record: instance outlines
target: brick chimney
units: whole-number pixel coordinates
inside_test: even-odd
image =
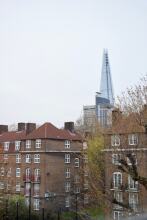
[[[64,125],[64,129],[67,130],[68,130],[73,133],[74,131],[74,122],[65,122]]]
[[[18,125],[18,131],[25,131],[26,127],[26,124],[22,122],[19,122]]]
[[[36,123],[27,123],[26,126],[26,134],[28,134],[32,132],[32,131],[36,129]]]
[[[0,134],[5,133],[3,132],[8,132],[8,125],[0,125]]]
[[[118,109],[120,108],[115,108],[112,112],[112,126],[116,125],[122,117],[122,112]]]

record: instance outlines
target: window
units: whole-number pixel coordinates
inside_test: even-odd
[[[130,154],[128,154],[127,157],[127,163],[128,165],[132,165],[133,162],[133,165],[137,165],[137,161],[136,154],[134,153]]]
[[[36,168],[34,171],[34,181],[40,181],[40,169]]]
[[[111,145],[114,146],[119,146],[120,144],[120,139],[119,135],[112,135],[111,138]]]
[[[115,191],[114,194],[114,199],[118,202],[122,203],[123,201],[122,192]],[[115,205],[115,209],[121,209],[122,207],[120,205],[116,204],[113,205]]]
[[[20,177],[20,168],[16,168],[16,177]]]
[[[70,178],[70,168],[66,168],[65,173],[65,178]]]
[[[8,154],[4,154],[4,161],[5,163],[8,159]]]
[[[83,159],[84,159],[84,163],[88,163],[88,155],[86,154],[84,154]]]
[[[87,190],[88,188],[88,180],[85,180],[84,183],[84,189]]]
[[[26,158],[25,159],[26,163],[31,163],[31,154],[26,154]]]
[[[21,163],[21,154],[16,154],[16,163]]]
[[[128,139],[129,145],[137,145],[138,143],[138,138],[137,134],[130,134],[129,136],[128,134]]]
[[[76,194],[80,193],[80,187],[75,187],[74,190],[75,195]]]
[[[88,142],[83,142],[83,150],[87,149],[88,148],[87,143]]]
[[[121,154],[112,154],[112,163],[115,165],[120,165],[121,164],[120,160],[121,162]]]
[[[31,148],[31,140],[26,140],[26,147],[27,149]]]
[[[65,149],[70,149],[70,141],[69,140],[65,140],[64,147],[65,145]]]
[[[129,206],[135,211],[137,211],[138,205],[138,193],[129,193]]]
[[[27,182],[31,181],[31,169],[30,168],[26,168],[25,173],[24,181],[25,180]]]
[[[15,141],[15,151],[19,151],[20,149],[20,145],[21,141]]]
[[[16,183],[16,192],[20,192],[21,191],[21,187],[20,183]]]
[[[35,182],[34,187],[34,196],[39,196],[40,186],[40,184],[36,184]]]
[[[65,192],[70,192],[70,182],[65,182]]]
[[[8,151],[9,150],[9,146],[10,142],[4,142],[4,151]]]
[[[39,210],[40,208],[40,200],[38,199],[34,199],[34,205],[33,203],[34,207],[34,210]]]
[[[88,176],[88,169],[84,169],[84,176]]]
[[[0,189],[4,189],[5,187],[4,182],[0,182]]]
[[[122,184],[122,174],[120,172],[117,172],[113,173],[113,187],[116,188],[120,188]]]
[[[113,219],[116,220],[121,220],[123,215],[123,213],[119,211],[114,211],[113,214]]]
[[[25,198],[25,203],[27,207],[29,206],[30,198],[25,197],[27,198]]]
[[[12,169],[10,167],[7,172],[7,177],[11,177]]]
[[[65,207],[68,207],[66,208],[70,207],[70,197],[66,197],[65,200]]]
[[[138,188],[138,181],[134,181],[130,175],[128,177],[128,188],[131,189],[137,190]]]
[[[5,172],[5,171],[4,167],[1,167],[1,176],[4,176]]]
[[[35,144],[36,148],[41,148],[41,139],[36,139],[36,146]]]
[[[79,175],[75,175],[74,180],[74,182],[75,184],[80,183],[80,176]]]
[[[70,154],[65,154],[65,163],[70,163]]]
[[[79,167],[79,158],[75,158],[75,167]]]
[[[84,194],[84,204],[88,204],[89,200],[89,199],[88,195]]]
[[[26,183],[25,186],[25,196],[30,196],[30,191],[31,183]]]
[[[34,157],[34,163],[40,163],[40,154],[35,154]]]

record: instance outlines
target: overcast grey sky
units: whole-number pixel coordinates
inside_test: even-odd
[[[129,86],[138,82],[140,77],[147,73],[147,58],[146,54],[147,48],[147,0],[0,0],[0,77],[1,81],[0,92],[0,123],[12,123],[20,121],[30,121],[40,123],[47,121],[51,122],[58,126],[62,126],[64,122],[70,120],[75,121],[81,114],[82,106],[88,104],[94,104],[94,98],[95,92],[99,90],[103,48],[108,48],[115,95],[118,95]]]

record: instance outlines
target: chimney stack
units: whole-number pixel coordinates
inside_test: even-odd
[[[19,122],[18,125],[18,131],[25,131],[26,127],[26,124],[22,122]]]
[[[8,125],[0,125],[0,134],[5,133],[3,132],[8,132]]]
[[[74,122],[65,122],[64,125],[64,129],[67,130],[68,130],[73,133],[74,131]]]
[[[32,132],[32,131],[36,129],[36,123],[27,123],[26,126],[26,134],[28,134]]]

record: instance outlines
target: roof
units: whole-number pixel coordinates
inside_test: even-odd
[[[47,139],[45,138],[52,139],[60,139],[67,140],[65,139],[72,140],[82,140],[81,136],[79,134],[70,132],[69,130],[61,129],[59,129],[52,124],[50,123],[46,123],[44,124],[37,129],[36,129],[30,133],[30,134],[25,137],[28,139],[38,139],[36,138],[43,139]]]
[[[1,134],[0,135],[0,142],[4,142],[8,141],[8,142],[12,141],[25,139],[26,135],[26,132],[24,131],[8,131],[10,132],[5,132]]]
[[[36,139],[44,139],[69,140],[76,140],[81,141],[82,139],[82,138],[79,134],[71,132],[68,130],[63,129],[59,129],[52,124],[50,123],[44,123],[43,125],[38,128],[34,130],[31,133],[27,134],[26,135],[26,131],[13,131],[5,132],[0,135],[0,142],[7,142],[18,140],[22,140],[29,139],[27,140]]]

